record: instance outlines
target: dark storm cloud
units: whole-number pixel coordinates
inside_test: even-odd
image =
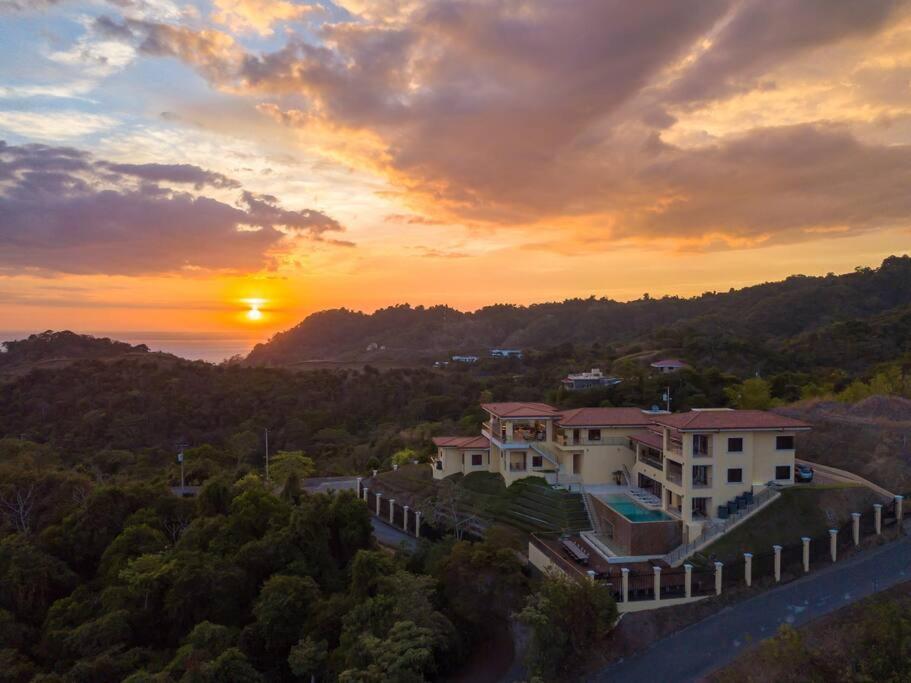
[[[255,270],[268,264],[268,252],[283,245],[291,235],[321,240],[324,233],[343,230],[335,220],[316,210],[293,211],[282,208],[275,197],[242,193],[238,206],[158,184],[164,182],[228,189],[240,188],[240,184],[222,175],[189,165],[118,164],[96,159],[80,150],[39,145],[11,146],[0,141],[0,268],[10,270],[32,269],[70,273],[140,274],[170,272],[185,268]]]

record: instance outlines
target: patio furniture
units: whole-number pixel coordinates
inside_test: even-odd
[[[568,540],[562,540],[561,545],[570,557],[575,561],[583,564],[587,564],[589,560],[589,556],[579,545],[572,541]]]

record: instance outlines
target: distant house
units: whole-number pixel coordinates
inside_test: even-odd
[[[450,359],[454,362],[458,362],[462,363],[473,364],[478,362],[479,358],[478,356],[470,355],[453,355]]]
[[[613,386],[620,383],[622,380],[618,378],[604,375],[600,369],[596,368],[592,368],[590,372],[585,372],[570,374],[562,380],[562,384],[567,390],[571,391],[582,390],[596,387]]]
[[[522,350],[516,349],[491,349],[490,353],[491,357],[500,358],[516,358],[520,359],[524,356]]]
[[[676,372],[677,371],[688,366],[684,361],[677,359],[661,359],[650,364],[651,367],[656,369],[663,374]]]

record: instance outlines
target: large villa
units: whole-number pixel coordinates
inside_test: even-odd
[[[481,471],[501,474],[507,485],[523,477],[538,476],[553,485],[581,492],[592,523],[593,542],[611,555],[644,557],[664,555],[683,543],[693,542],[766,498],[779,487],[794,483],[795,434],[811,429],[809,424],[770,412],[756,410],[702,409],[681,413],[624,408],[582,408],[563,411],[543,403],[508,402],[482,404],[488,416],[478,437],[436,437],[437,455],[432,465],[435,478]]]

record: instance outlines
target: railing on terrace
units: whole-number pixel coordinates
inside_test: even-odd
[[[512,472],[522,472],[527,471],[526,465],[521,463],[509,463],[509,470]]]
[[[648,456],[640,454],[638,459],[641,462],[655,468],[662,471],[664,467],[663,462],[661,459]]]
[[[733,513],[727,519],[714,521],[711,525],[707,524],[704,528],[703,533],[700,537],[689,543],[680,546],[664,556],[663,560],[668,564],[673,566],[709,543],[756,510],[766,502],[778,496],[778,492],[771,488],[767,488],[754,496],[752,503]]]
[[[682,473],[676,473],[671,470],[668,470],[665,475],[667,481],[677,484],[682,486]]]

